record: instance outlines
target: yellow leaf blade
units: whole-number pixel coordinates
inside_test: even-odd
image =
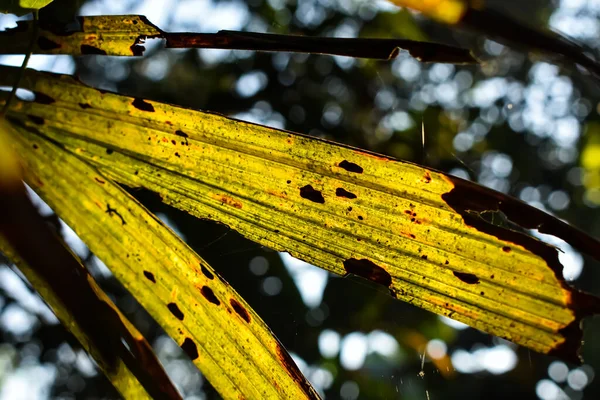
[[[458,23],[468,8],[467,3],[463,0],[389,0],[399,6],[408,7],[419,11],[429,16],[430,17],[449,24],[454,24]]]
[[[0,150],[3,170],[0,177],[0,250],[14,261],[42,296],[55,311],[59,319],[77,338],[98,363],[118,391],[124,395],[150,399],[149,393],[156,395],[162,393],[166,398],[180,399],[179,395],[159,363],[147,341],[128,321],[99,287],[77,258],[47,225],[27,196],[24,184],[21,180],[22,160],[17,157],[12,147],[16,134],[14,129],[4,118],[0,118]],[[20,152],[23,157],[28,152]]]
[[[198,217],[220,221],[260,244],[286,252],[340,275],[353,273],[389,288],[393,296],[438,314],[448,316],[537,351],[575,360],[581,333],[578,325],[583,316],[598,312],[598,299],[574,290],[564,282],[555,249],[531,237],[485,221],[486,213],[502,214],[525,227],[556,235],[598,258],[598,242],[562,222],[509,197],[426,168],[304,136],[258,126],[215,115],[99,91],[84,86],[70,78],[39,75],[28,81],[31,88],[55,99],[51,105],[23,103],[14,106],[11,115],[98,166],[107,175],[130,186],[147,188],[160,194],[163,200]]]
[[[30,13],[34,10],[38,10],[44,7],[52,2],[54,0],[3,0],[0,6],[0,13],[10,13],[15,14],[19,16]]]
[[[317,394],[261,319],[229,285],[173,233],[122,189],[96,170],[72,154],[27,130],[21,130],[20,135],[13,138],[13,147],[21,154],[25,154],[25,178],[30,185],[84,241],[167,332],[185,351],[224,398],[318,398]]]

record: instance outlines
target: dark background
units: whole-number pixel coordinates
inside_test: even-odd
[[[167,31],[210,31],[230,29],[329,36],[396,37],[425,39],[468,47],[484,62],[478,66],[454,66],[418,63],[405,54],[389,62],[315,56],[207,50],[164,50],[160,43],[149,43],[145,58],[84,57],[73,60],[65,56],[32,58],[32,67],[79,74],[88,84],[128,94],[219,113],[346,143],[450,172],[513,195],[568,221],[596,237],[600,236],[597,207],[600,203],[600,162],[599,83],[575,66],[553,64],[539,54],[516,51],[463,29],[449,28],[381,2],[352,0],[150,1],[103,1],[83,3],[83,15],[142,13]],[[133,192],[143,203],[173,226],[254,308],[286,346],[315,387],[328,399],[432,399],[487,398],[600,399],[600,386],[593,373],[600,368],[600,323],[586,320],[584,366],[567,365],[551,357],[540,355],[472,329],[450,324],[429,313],[395,300],[360,279],[329,277],[320,304],[305,304],[297,287],[301,273],[291,273],[278,254],[246,240],[223,225],[195,219],[140,192]],[[0,398],[119,398],[107,379],[96,371],[75,340],[55,320],[9,266],[0,264]],[[149,316],[64,226],[63,232],[120,307],[153,344],[166,369],[187,399],[218,398],[216,392]],[[560,29],[598,54],[600,6],[597,1],[495,0],[486,4],[534,27]],[[562,257],[575,286],[599,294],[600,266],[558,241],[565,253]],[[0,62],[18,64],[14,57],[1,57]],[[9,27],[15,18],[2,17],[1,24]],[[354,367],[344,360],[359,357]],[[336,340],[341,342],[341,353],[336,352]],[[425,133],[425,150],[421,143],[422,129]],[[435,354],[440,345],[448,350]]]

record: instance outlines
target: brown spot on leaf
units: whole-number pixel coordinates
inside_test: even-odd
[[[189,145],[188,139],[188,135],[184,132],[181,130],[176,130],[175,133],[176,135],[181,137],[184,138],[184,142],[181,142],[182,145]]]
[[[283,367],[289,374],[292,378],[302,389],[302,390],[309,399],[318,399],[319,397],[315,392],[311,385],[300,371],[298,367],[284,347],[279,343],[277,343],[276,352],[277,352],[277,356]]]
[[[358,173],[363,173],[364,169],[357,164],[350,162],[346,160],[343,160],[343,161],[339,163],[339,167],[344,169],[349,172]]]
[[[320,203],[321,204],[325,203],[325,200],[321,192],[315,189],[310,185],[307,185],[301,188],[300,189],[300,195],[301,197],[316,203]]]
[[[431,182],[432,178],[429,172],[430,171],[425,171],[424,177],[423,178],[423,182],[428,184],[429,183]]]
[[[511,252],[511,247],[507,246],[504,246],[502,249],[503,251],[507,253]]]
[[[61,48],[61,44],[58,43],[43,36],[40,36],[37,41],[37,44],[40,49],[46,51]]]
[[[234,310],[242,319],[248,323],[250,323],[250,316],[248,312],[238,301],[234,299],[230,299],[230,304]]]
[[[99,48],[91,45],[82,44],[80,47],[81,54],[86,55],[105,55],[107,54],[105,50]]]
[[[186,337],[184,341],[181,345],[181,349],[185,352],[192,361],[198,358],[199,354],[198,353],[197,347],[193,340],[191,338],[187,337]]]
[[[572,363],[579,365],[582,363],[579,353],[583,337],[583,333],[580,324],[579,318],[576,319],[558,332],[565,338],[565,340],[556,344],[548,353],[549,355],[558,357]]]
[[[167,306],[167,307],[172,314],[178,319],[182,321],[184,319],[184,315],[179,308],[176,303],[169,303]]]
[[[105,181],[97,177],[93,178],[99,183],[101,184],[105,184]]]
[[[215,279],[214,278],[214,275],[203,265],[201,263],[201,270],[205,277],[211,280]]]
[[[215,194],[211,196],[220,201],[221,201],[222,204],[226,204],[230,206],[234,207],[240,210],[243,206],[241,202],[227,195],[223,195]]]
[[[113,153],[114,151],[111,149],[106,149],[106,153],[109,155]]]
[[[122,215],[115,209],[111,208],[110,204],[107,204],[107,206],[105,212],[111,216],[111,217],[115,215],[121,220],[122,225],[126,225],[126,222]]]
[[[145,277],[153,283],[156,283],[156,281],[153,273],[144,270],[143,273]]]
[[[347,273],[353,274],[367,279],[384,286],[390,287],[392,283],[392,279],[390,274],[386,270],[367,259],[359,259],[352,258],[344,261],[343,264]]]
[[[153,112],[155,111],[153,105],[140,98],[136,98],[132,103],[133,106],[138,109],[142,111]]]
[[[453,273],[455,277],[467,284],[476,284],[480,283],[479,278],[475,275],[470,273],[466,273],[458,272],[454,271]]]
[[[444,175],[444,179],[453,185],[453,189],[442,195],[442,199],[463,218],[466,225],[504,241],[517,244],[544,260],[569,298],[568,305],[574,317],[573,322],[559,331],[565,341],[558,343],[549,353],[570,361],[579,362],[578,350],[581,344],[582,331],[580,325],[581,319],[588,315],[600,313],[600,298],[574,289],[566,283],[562,274],[563,267],[558,258],[558,253],[555,248],[529,235],[491,223],[483,218],[482,214],[489,212],[499,212],[509,221],[527,229],[536,229],[540,232],[561,238],[574,247],[600,260],[600,247],[597,240],[576,228],[536,208],[530,206],[517,199],[456,177]],[[495,279],[492,274],[489,279]]]
[[[344,197],[350,199],[354,199],[358,197],[355,194],[345,190],[346,189],[341,188],[337,188],[336,191],[336,196],[340,197]]]
[[[201,291],[202,295],[210,302],[218,306],[221,304],[220,301],[215,295],[211,288],[207,286],[202,286]]]
[[[534,207],[528,205],[517,199],[453,176],[444,175],[444,179],[453,185],[452,191],[442,194],[442,199],[461,216],[466,224],[478,230],[496,237],[501,240],[518,244],[545,260],[565,289],[571,292],[572,288],[565,284],[562,274],[562,266],[559,261],[556,249],[528,235],[492,224],[483,219],[478,213],[499,211],[503,213],[509,221],[528,229],[536,229],[540,232],[556,236],[564,240],[568,243],[600,260],[600,247],[595,239],[574,227]]]
[[[90,104],[86,103],[78,103],[79,107],[83,109],[87,109],[93,107]]]

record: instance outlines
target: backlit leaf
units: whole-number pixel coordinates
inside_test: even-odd
[[[222,222],[258,243],[290,254],[340,275],[356,274],[390,289],[390,295],[433,312],[444,315],[538,351],[576,361],[581,338],[580,321],[585,316],[599,311],[598,298],[576,291],[565,283],[556,249],[528,235],[490,222],[490,217],[506,218],[522,227],[557,236],[600,259],[598,242],[567,224],[517,200],[469,182],[419,166],[302,135],[267,128],[208,113],[122,96],[86,87],[73,79],[29,72],[23,85],[41,95],[42,103],[17,103],[9,113],[16,122],[55,140],[74,153],[97,166],[105,174],[132,187],[144,187],[159,193],[163,201],[201,218]]]
[[[0,13],[8,13],[15,14],[19,16],[30,13],[34,10],[38,10],[44,7],[52,2],[54,0],[2,0],[0,3]]]
[[[468,6],[465,0],[390,0],[391,2],[404,7],[408,7],[419,11],[431,17],[446,23],[453,24],[458,23],[468,8]]]
[[[54,0],[19,0],[19,4],[22,8],[33,9],[39,10],[40,9],[51,3]]]
[[[583,180],[586,190],[585,197],[591,203],[596,204],[600,204],[600,123],[596,122],[589,122],[585,128],[585,133],[583,136],[585,139],[584,145],[581,154],[581,165],[585,172],[585,179]]]
[[[2,172],[0,176],[0,250],[17,264],[19,268],[54,310],[61,322],[77,337],[84,347],[94,358],[118,391],[126,397],[151,398],[148,394],[176,400],[181,398],[154,354],[149,344],[121,313],[99,287],[75,255],[71,252],[38,212],[28,197],[21,177],[22,165],[13,148],[15,129],[2,117],[0,123],[0,152],[2,163]]]
[[[20,134],[12,136],[12,146],[23,160],[26,181],[82,239],[165,330],[181,347],[223,397],[228,399],[247,398],[291,398],[295,399],[318,398],[316,393],[279,342],[260,318],[249,306],[216,272],[173,233],[119,186],[75,155],[27,129],[20,128]]]

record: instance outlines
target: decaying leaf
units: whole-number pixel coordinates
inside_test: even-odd
[[[19,134],[11,137],[12,148],[22,157],[26,181],[86,243],[92,252],[105,262],[119,280],[180,346],[224,398],[275,398],[316,399],[318,395],[301,373],[284,348],[260,318],[249,306],[214,270],[153,215],[105,175],[48,139],[21,127]]]
[[[94,345],[93,338],[86,333],[75,320],[70,312],[62,303],[59,297],[48,286],[47,282],[19,257],[0,235],[0,251],[12,260],[27,279],[53,311],[61,323],[75,336],[85,349],[94,359],[100,368],[120,394],[126,399],[149,399],[156,398],[149,395],[132,370],[128,368],[126,362],[119,357],[113,362],[106,361],[102,356],[101,351]],[[106,297],[83,267],[81,272],[89,277],[90,284],[106,303],[122,320],[131,337],[140,344],[145,341],[142,335],[126,319],[110,299]],[[154,394],[161,395],[164,393],[160,392]],[[146,347],[147,342],[142,345]],[[147,348],[151,351],[149,344]]]
[[[441,44],[401,39],[365,39],[297,36],[231,31],[220,31],[216,33],[174,33],[164,32],[142,16],[134,15],[123,16],[100,16],[78,17],[79,28],[74,30],[71,26],[60,28],[40,22],[39,37],[32,53],[48,54],[138,56],[143,55],[144,49],[142,45],[146,39],[165,39],[167,48],[207,48],[314,53],[387,60],[396,57],[400,50],[406,50],[414,57],[424,62],[461,63],[475,63],[476,61],[468,50]],[[33,21],[18,21],[18,26],[0,33],[0,54],[21,54],[27,52],[27,44],[33,32]]]
[[[445,315],[534,350],[576,362],[581,338],[580,319],[600,311],[598,298],[575,290],[565,283],[556,249],[526,234],[490,223],[483,217],[486,212],[500,213],[516,224],[557,236],[599,259],[598,242],[569,225],[513,198],[437,171],[306,136],[259,126],[212,114],[109,93],[84,86],[71,77],[28,72],[22,85],[40,95],[41,102],[19,102],[8,113],[14,124],[54,140],[73,153],[97,166],[106,176],[130,186],[147,188],[158,193],[163,201],[196,216],[222,222],[260,244],[280,250],[340,275],[355,274],[388,288],[392,296],[441,315]],[[4,69],[2,76],[10,76],[12,70]]]
[[[56,312],[61,321],[70,329],[93,356],[114,385],[122,394],[139,398],[162,396],[169,399],[181,398],[153,353],[152,348],[139,332],[131,325],[99,287],[86,270],[39,214],[27,196],[24,185],[21,180],[21,166],[12,145],[16,135],[14,129],[5,119],[0,118],[0,150],[2,169],[0,176],[0,249],[15,262]]]

